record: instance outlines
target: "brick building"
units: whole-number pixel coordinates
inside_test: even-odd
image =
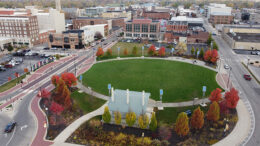
[[[89,25],[104,24],[108,24],[108,21],[105,19],[100,17],[96,18],[84,17],[79,17],[75,19],[74,18],[72,22],[73,26],[73,29],[79,29],[84,26]]]
[[[125,18],[115,18],[113,19],[112,20],[112,28],[119,27],[124,28],[125,24]]]
[[[124,37],[130,39],[135,39],[152,40],[158,40],[160,36],[160,22],[155,20],[149,19],[134,19],[130,21],[127,21],[125,25],[125,30]]]
[[[208,39],[209,35],[209,33],[207,32],[197,31],[199,32],[194,32],[190,35],[188,35],[187,39],[187,43],[206,43]]]
[[[171,19],[171,16],[169,12],[165,12],[151,11],[144,11],[142,16],[145,18],[148,18],[154,20],[158,20],[162,19],[169,20]]]
[[[49,39],[48,43],[49,47],[63,48],[80,49],[84,48],[84,30],[67,30],[69,31],[65,31],[62,33],[54,33],[49,35]]]
[[[225,15],[215,14],[211,14],[210,17],[209,22],[213,24],[232,24],[234,17],[235,16],[229,15]]]

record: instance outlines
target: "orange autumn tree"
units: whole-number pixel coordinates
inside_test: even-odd
[[[222,100],[222,93],[221,95],[222,90],[218,88],[217,88],[211,92],[209,99],[211,102],[215,102],[213,101],[220,102],[218,101]]]
[[[78,85],[77,84],[77,79],[74,74],[69,72],[66,72],[61,74],[61,78],[69,88],[72,86]]]
[[[59,81],[59,79],[60,77],[56,75],[53,75],[51,79],[52,84],[55,86],[57,86],[57,85]]]
[[[183,112],[179,114],[176,120],[175,131],[178,135],[182,137],[187,135],[189,132],[189,122],[188,124],[189,120],[188,117],[186,113]]]
[[[204,60],[210,63],[216,64],[216,63],[218,59],[219,58],[218,53],[216,49],[212,49],[214,50],[207,50],[204,55]]]
[[[27,73],[29,72],[28,68],[24,68],[24,72]]]
[[[211,121],[218,121],[220,117],[220,109],[219,105],[215,100],[210,106],[208,111],[207,114],[207,119]]]
[[[96,52],[96,56],[99,57],[103,57],[104,55],[103,47],[102,49],[101,47],[97,49],[99,50]]]
[[[110,49],[107,49],[106,55],[108,56],[112,56],[112,49],[108,48]]]
[[[203,127],[204,123],[204,115],[203,110],[202,112],[199,106],[198,108],[196,108],[193,112],[191,119],[191,127],[195,129],[201,129]]]
[[[238,91],[234,88],[233,88],[228,92],[226,92],[225,97],[226,102],[226,106],[231,109],[237,108],[236,107],[239,100],[239,98]]]
[[[125,56],[128,55],[128,49],[126,47],[124,50],[124,54]]]

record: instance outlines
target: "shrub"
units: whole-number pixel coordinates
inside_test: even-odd
[[[138,50],[136,46],[134,46],[132,52],[133,55],[137,55],[137,52]]]
[[[126,47],[124,50],[124,55],[127,56],[128,54],[128,49]]]
[[[137,145],[145,146],[149,146],[152,142],[152,140],[148,137],[143,137],[145,138],[139,137],[141,138],[137,138]]]
[[[110,114],[108,106],[106,106],[104,110],[104,112],[102,116],[103,121],[106,123],[110,123],[111,119],[111,114]]]
[[[209,99],[212,103],[214,101],[219,102],[221,99],[222,101],[222,93],[221,95],[222,90],[218,88],[216,88],[216,89],[212,91],[210,96]]]
[[[236,89],[232,88],[229,92],[226,92],[225,97],[227,103],[226,103],[228,108],[232,109],[236,108],[237,104],[239,100],[239,98],[238,91]]]
[[[158,54],[160,55],[158,56],[164,57],[165,55],[165,48],[162,46],[159,50]]]
[[[151,117],[151,121],[149,127],[150,130],[155,131],[157,128],[157,122],[155,113],[153,112]]]
[[[195,129],[201,129],[203,127],[204,123],[204,115],[203,110],[202,112],[199,106],[198,108],[194,110],[191,118],[191,127]]]
[[[188,125],[189,120],[187,114],[183,112],[179,114],[176,120],[175,131],[178,135],[182,137],[182,136],[186,136],[189,132],[189,123]]]
[[[135,124],[136,118],[136,114],[134,112],[130,112],[126,114],[126,122],[128,126],[132,126]]]
[[[145,113],[144,115],[140,115],[138,119],[138,123],[140,128],[142,129],[146,129],[149,123],[149,119],[147,115]]]
[[[121,113],[118,111],[114,113],[115,121],[115,123],[119,125],[120,123],[121,125]]]
[[[210,106],[208,111],[207,114],[207,119],[211,121],[218,121],[220,116],[220,109],[219,105],[215,100]]]
[[[162,145],[160,140],[157,139],[153,139],[151,143],[152,146],[161,146]]]
[[[112,50],[109,48],[106,53],[107,56],[112,56]]]
[[[60,55],[58,54],[55,55],[55,56],[58,61],[60,59]]]
[[[168,127],[168,126],[164,124],[160,126],[159,129],[159,135],[162,140],[166,140],[170,139],[171,135],[171,131]]]
[[[153,45],[151,45],[148,50],[148,54],[151,56],[154,56],[156,51],[155,46]]]
[[[199,58],[203,58],[204,56],[204,49],[202,47],[199,54]]]
[[[97,50],[96,55],[98,57],[103,57],[104,55],[104,53],[103,48],[98,48],[98,52]]]
[[[192,55],[194,55],[195,50],[193,46],[192,45],[191,54]]]

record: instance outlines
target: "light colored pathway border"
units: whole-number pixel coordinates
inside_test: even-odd
[[[84,123],[90,119],[96,116],[101,115],[103,114],[105,106],[107,106],[107,102],[108,103],[107,101],[105,104],[96,110],[85,115],[81,117],[72,123],[61,132],[54,140],[54,141],[56,144],[63,143],[67,140],[72,133],[76,130]]]

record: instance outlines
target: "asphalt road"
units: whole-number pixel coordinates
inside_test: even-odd
[[[34,119],[31,112],[29,111],[30,109],[30,103],[37,93],[39,89],[40,88],[30,91],[30,93],[25,96],[21,100],[17,101],[20,102],[18,106],[15,106],[15,113],[13,117],[11,118],[2,113],[0,113],[0,130],[4,131],[3,130],[3,128],[11,121],[16,121],[17,125],[13,132],[8,134],[3,134],[5,133],[0,134],[0,141],[1,141],[0,145],[7,146],[17,146],[19,145],[24,146],[29,145],[33,138],[36,133],[37,127],[36,121]],[[32,82],[26,85],[17,91],[16,91],[5,96],[0,99],[1,101],[10,99],[11,98],[19,94],[33,86],[34,86],[41,81],[45,79],[50,79],[52,74],[57,72],[61,69],[67,66],[72,62],[70,61],[67,62],[55,68],[50,72],[44,75]],[[75,67],[79,65],[93,55],[94,55],[96,50],[92,49],[88,50],[86,50],[78,54],[77,58],[81,57],[81,56],[85,55],[85,57],[73,65],[69,67],[68,68],[67,70],[71,71],[75,71]],[[109,38],[105,41],[107,45],[103,45],[103,47],[107,46],[113,40],[114,40],[118,39],[114,36],[110,38]],[[50,83],[50,80],[49,80],[39,86],[43,88],[47,87]],[[99,46],[95,46],[92,48],[96,48]],[[21,131],[21,127],[23,127],[22,129]]]
[[[239,55],[233,52],[232,48],[230,48],[228,44],[222,39],[220,35],[216,35],[218,36],[213,36],[214,40],[215,40],[219,47],[220,56],[224,61],[223,63],[227,64],[232,67],[231,72],[231,80],[234,85],[240,92],[240,98],[247,98],[244,100],[248,100],[251,106],[253,111],[252,115],[255,119],[254,123],[250,123],[255,125],[252,135],[246,145],[251,146],[259,146],[260,144],[260,138],[259,140],[260,134],[260,116],[258,113],[260,110],[260,86],[253,77],[252,81],[247,81],[243,78],[243,74],[251,74],[242,66],[241,61]],[[207,20],[204,19],[205,25],[204,24],[205,28],[210,32],[213,32],[213,28],[208,24]]]

